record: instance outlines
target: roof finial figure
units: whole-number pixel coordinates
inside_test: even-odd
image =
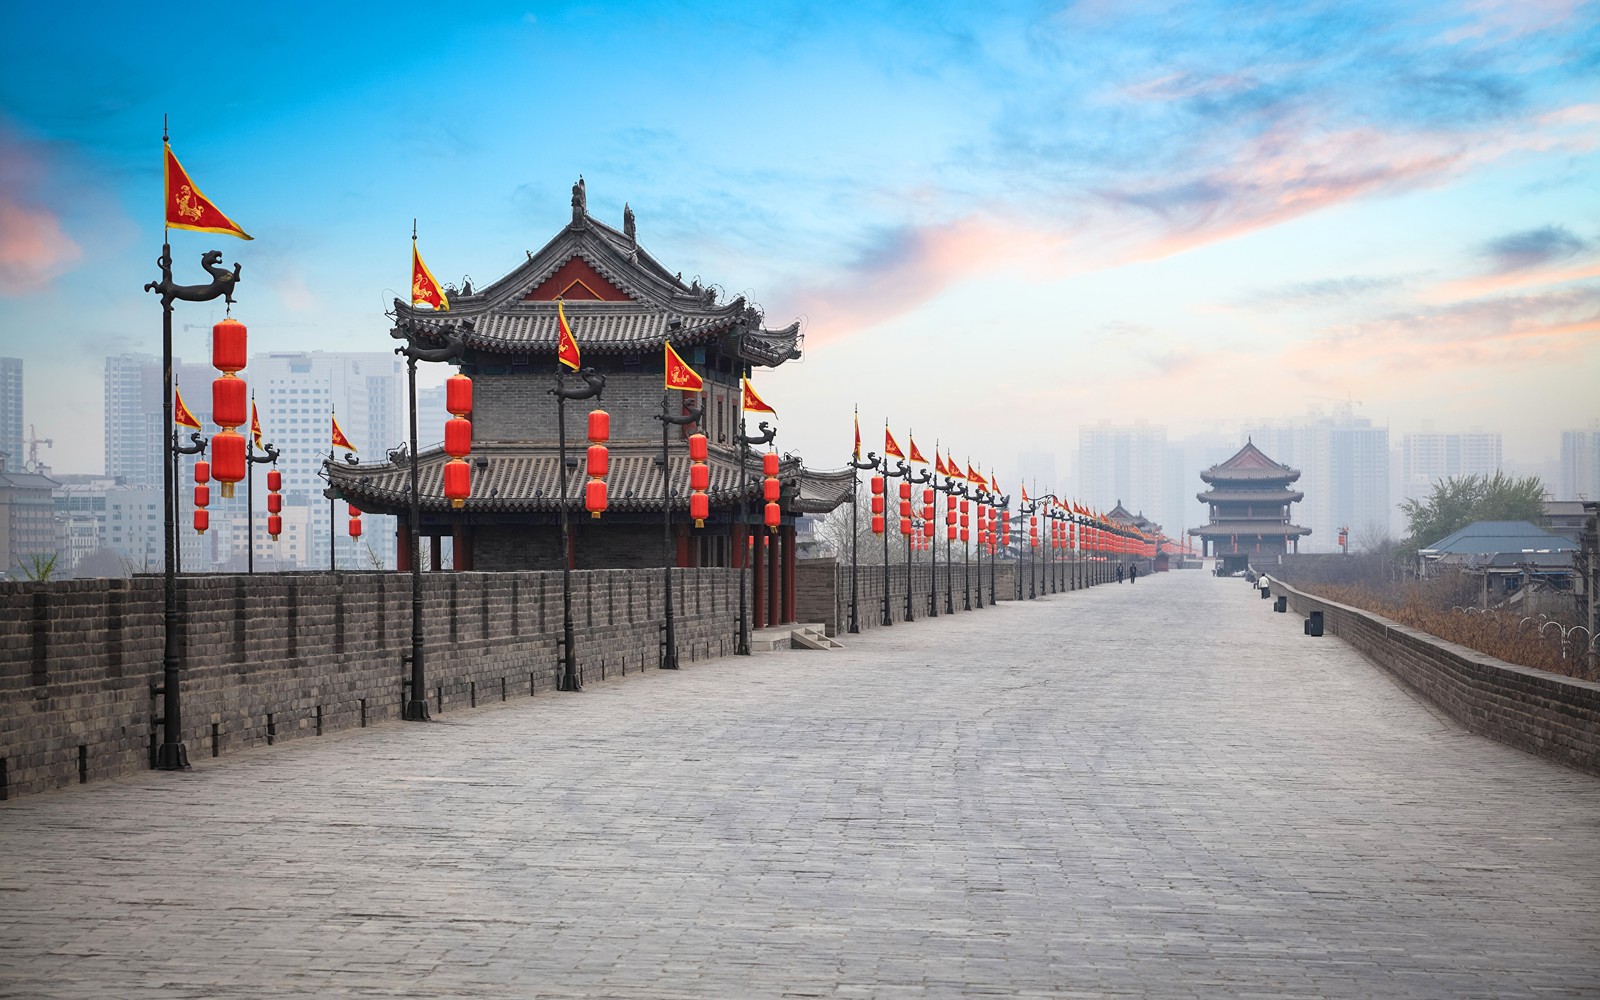
[[[586,201],[586,188],[583,176],[581,174],[572,188],[572,198],[573,220],[574,225],[582,225],[587,212]]]
[[[625,202],[623,217],[623,231],[626,238],[633,244],[637,245],[636,225],[635,216],[629,204]]]

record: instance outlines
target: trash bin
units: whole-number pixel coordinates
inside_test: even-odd
[[[1324,635],[1324,613],[1321,611],[1312,611],[1306,620],[1304,628],[1305,634],[1309,636],[1320,637]]]
[[[1273,610],[1278,613],[1285,613],[1287,610],[1287,596],[1278,596],[1275,601]]]

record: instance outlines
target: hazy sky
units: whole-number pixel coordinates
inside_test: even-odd
[[[870,440],[883,419],[1007,471],[1020,451],[1054,450],[1064,470],[1082,422],[1147,418],[1179,434],[1351,400],[1394,435],[1422,428],[1503,430],[1508,459],[1555,455],[1559,428],[1588,425],[1600,406],[1600,4],[1555,0],[1271,4],[1209,3],[651,3],[476,4],[462,14],[399,2],[367,15],[356,5],[206,5],[159,14],[141,4],[13,5],[0,81],[0,352],[26,359],[29,418],[57,442],[50,461],[61,472],[100,468],[102,358],[110,352],[159,351],[160,307],[140,286],[155,277],[161,237],[160,116],[170,113],[174,147],[198,185],[256,240],[173,232],[182,281],[198,279],[197,256],[213,246],[245,266],[236,315],[252,326],[252,349],[389,350],[384,307],[407,282],[412,217],[419,219],[423,253],[440,280],[489,282],[514,267],[570,220],[569,185],[584,174],[592,213],[619,226],[625,200],[637,212],[640,241],[666,265],[762,303],[773,326],[804,317],[807,357],[757,381],[781,417],[781,443],[820,467],[843,464],[855,402]],[[204,361],[212,306],[179,304],[179,354]]]

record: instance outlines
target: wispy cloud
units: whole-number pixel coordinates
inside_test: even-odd
[[[1569,259],[1591,248],[1592,243],[1581,238],[1565,227],[1558,225],[1548,225],[1537,228],[1506,234],[1486,242],[1480,250],[1480,255],[1489,259],[1492,273],[1501,274],[1543,266],[1558,261]]]
[[[1361,299],[1393,290],[1405,285],[1407,279],[1396,276],[1351,275],[1343,277],[1287,284],[1251,292],[1237,300],[1235,304],[1248,307],[1263,306],[1267,307],[1336,304]]]

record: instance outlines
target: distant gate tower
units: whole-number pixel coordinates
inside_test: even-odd
[[[1298,537],[1311,534],[1311,529],[1290,523],[1290,504],[1304,499],[1304,494],[1289,488],[1301,473],[1272,460],[1249,441],[1232,457],[1199,474],[1212,488],[1197,495],[1197,499],[1210,506],[1210,523],[1189,530],[1189,535],[1200,537],[1204,555],[1218,557],[1222,573],[1242,572],[1251,562],[1258,566],[1277,565],[1280,556],[1291,550],[1298,552]]]

